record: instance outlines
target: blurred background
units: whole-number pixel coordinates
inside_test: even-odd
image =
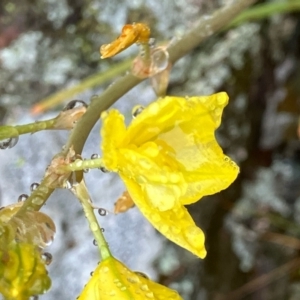
[[[216,195],[207,197],[188,207],[195,221],[205,231],[208,254],[203,261],[168,241],[153,229],[136,208],[117,216],[110,214],[99,219],[114,255],[134,270],[142,271],[161,283],[177,290],[185,300],[213,300],[230,299],[263,300],[300,299],[300,130],[299,123],[300,101],[300,1],[257,1],[267,8],[267,16],[257,11],[256,19],[225,30],[205,41],[173,67],[168,91],[168,95],[204,95],[226,90],[230,97],[217,138],[224,150],[242,168],[239,177],[230,188]],[[112,59],[100,60],[99,47],[118,36],[124,23],[143,22],[148,24],[157,42],[179,38],[199,20],[232,0],[149,0],[145,1],[135,0],[59,0],[0,0],[0,124],[23,124],[55,116],[69,100],[79,99],[89,103],[92,96],[99,94],[113,81],[104,76],[90,88],[82,88],[85,77],[104,73],[111,68],[116,68],[115,79],[124,74],[124,61],[136,54],[138,48],[134,46]],[[96,247],[78,201],[66,190],[56,190],[43,210],[53,218],[57,227],[56,239],[48,250],[54,257],[49,269],[53,288],[39,299],[75,299],[80,292],[99,260]],[[59,152],[69,133],[50,131],[21,136],[15,148],[0,151],[0,206],[16,202],[20,194],[29,194],[31,183],[40,181],[53,155]],[[95,205],[112,211],[114,203],[125,189],[117,176],[94,170],[84,175]],[[130,122],[132,107],[137,104],[144,105],[156,99],[149,82],[145,81],[120,99],[114,106],[123,112]],[[63,99],[63,103],[52,103],[39,114],[33,114],[38,102],[61,90],[80,86],[80,93]],[[99,153],[99,124],[92,130],[82,156],[88,158],[94,153]],[[278,3],[282,4],[281,9],[274,9]]]

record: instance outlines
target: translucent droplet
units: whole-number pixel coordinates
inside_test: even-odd
[[[136,274],[146,279],[150,279],[149,278],[145,273],[137,271],[135,271],[135,275]]]
[[[88,173],[89,171],[89,169],[83,169],[84,174],[85,173]]]
[[[106,266],[101,269],[103,273],[107,273],[109,270],[110,269]]]
[[[102,216],[106,216],[107,215],[107,211],[103,208],[99,208],[98,211],[99,215]]]
[[[152,54],[152,60],[151,69],[152,67],[151,73],[155,74],[160,72],[164,70],[168,67],[169,61],[169,54],[167,50],[166,52],[166,49],[157,47],[159,48],[157,48],[155,49]]]
[[[135,118],[140,114],[141,114],[144,109],[144,107],[140,105],[135,105],[137,106],[134,106],[132,110],[132,114],[133,118]]]
[[[18,198],[18,202],[25,201],[29,196],[26,194],[21,194]]]
[[[47,265],[51,264],[52,260],[53,259],[52,254],[49,253],[49,252],[46,252],[42,253],[42,258],[45,262],[46,266]]]
[[[30,190],[33,191],[37,189],[39,185],[39,183],[32,183],[30,187]]]
[[[42,205],[44,201],[44,199],[40,197],[35,197],[32,199],[32,203],[36,205]]]
[[[103,228],[101,228],[101,232],[105,232],[105,229]]]
[[[123,285],[120,289],[121,291],[125,291],[127,288],[124,286]]]
[[[5,139],[0,141],[0,149],[6,149],[14,147],[17,143],[19,138],[18,135],[17,137],[13,137]]]
[[[38,295],[34,295],[30,297],[29,300],[38,300],[39,298],[39,296]]]
[[[113,297],[114,296],[116,295],[116,292],[112,290],[112,291],[109,292],[109,296]]]
[[[96,240],[94,238],[93,243],[93,245],[96,246],[98,246],[98,244]]]
[[[148,285],[146,284],[142,284],[140,287],[141,290],[144,291],[148,291],[149,289]]]
[[[147,292],[145,295],[146,297],[150,299],[154,298],[154,294],[151,292]]]
[[[94,272],[92,272],[94,271],[90,272],[90,276],[93,276]]]
[[[82,107],[88,107],[88,106],[84,101],[80,100],[73,100],[69,102],[63,109],[63,111],[71,110],[72,109]]]
[[[108,173],[110,171],[106,169],[107,168],[102,167],[98,168],[104,173]]]
[[[96,159],[100,157],[100,155],[98,154],[92,154],[91,157],[91,159]]]

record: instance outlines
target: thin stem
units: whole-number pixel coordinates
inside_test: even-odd
[[[90,76],[84,79],[78,84],[69,88],[61,90],[56,93],[52,94],[48,97],[42,100],[34,106],[33,105],[32,112],[33,114],[37,114],[42,112],[76,95],[84,91],[89,88],[90,89],[100,85],[108,81],[113,79],[117,76],[128,70],[131,64],[132,59],[127,59],[127,60],[120,62],[113,66],[112,66],[107,70]]]
[[[39,121],[32,123],[22,125],[10,126],[0,126],[0,141],[5,139],[18,137],[20,135],[30,133],[34,133],[39,131],[53,129],[53,127],[55,123],[55,119],[49,119],[51,120]]]
[[[83,160],[79,159],[75,160],[74,162],[67,165],[63,165],[59,167],[62,170],[66,172],[71,172],[78,171],[86,169],[91,169],[102,168],[103,166],[101,157],[96,159]]]
[[[83,180],[79,183],[72,186],[71,190],[74,194],[79,200],[82,205],[91,230],[97,243],[98,247],[102,260],[104,260],[112,256],[107,243],[101,230],[100,226],[96,217],[94,213],[94,211],[91,205],[91,200],[86,186],[84,182],[84,180]]]

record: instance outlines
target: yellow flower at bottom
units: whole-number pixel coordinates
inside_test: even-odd
[[[91,278],[85,287],[78,299],[81,300],[96,300],[100,299],[104,300],[108,299],[125,300],[182,300],[182,299],[177,292],[150,280],[137,273],[130,270],[124,265],[113,257],[109,257],[101,262],[93,273]]]
[[[102,114],[103,125],[101,131],[102,139],[103,165],[107,169],[118,173],[124,182],[132,199],[153,226],[169,239],[200,257],[204,258],[206,254],[204,243],[204,235],[201,229],[196,226],[193,220],[184,206],[195,202],[204,196],[214,194],[228,187],[235,179],[239,171],[238,166],[228,157],[224,155],[215,138],[215,129],[220,125],[223,108],[228,104],[228,95],[223,92],[208,96],[184,98],[180,97],[163,97],[152,103],[141,112],[126,129],[123,116],[116,110],[111,110]]]

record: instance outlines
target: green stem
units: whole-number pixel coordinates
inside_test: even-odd
[[[0,126],[0,141],[5,139],[18,137],[20,135],[30,133],[34,133],[39,131],[53,129],[53,127],[55,123],[55,119],[49,119],[51,120],[39,121],[32,123],[22,125],[10,126]]]
[[[32,109],[33,113],[38,113],[42,111],[52,107],[86,90],[99,86],[104,83],[115,78],[116,76],[120,75],[124,72],[129,69],[132,61],[132,59],[127,59],[127,60],[120,62],[115,65],[111,67],[106,71],[94,74],[84,79],[78,84],[74,86],[57,92],[42,100],[38,103]]]
[[[62,165],[60,168],[66,172],[71,172],[78,171],[86,169],[91,169],[102,168],[103,166],[101,157],[96,159],[83,160],[79,159],[75,160],[74,162],[67,165]]]
[[[257,20],[265,18],[275,14],[284,13],[293,11],[300,10],[300,4],[299,0],[295,0],[297,1],[291,1],[271,2],[267,3],[259,4],[243,12],[230,23],[228,27],[231,27],[239,25],[244,22]]]
[[[104,260],[112,256],[107,243],[101,230],[100,226],[94,213],[94,211],[91,205],[91,200],[86,186],[84,182],[84,180],[83,180],[79,183],[74,185],[71,189],[71,190],[77,198],[78,198],[82,205],[91,230],[97,243],[98,247],[102,260]]]

